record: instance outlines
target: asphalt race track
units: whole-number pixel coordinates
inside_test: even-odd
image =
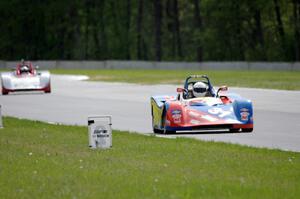
[[[0,95],[0,103],[2,106],[2,114],[6,116],[11,116],[49,122],[77,125],[87,125],[87,117],[93,115],[112,115],[114,129],[134,131],[147,134],[152,133],[151,123],[150,102],[150,96],[158,94],[171,94],[176,92],[176,86],[172,85],[142,85],[122,83],[109,83],[99,82],[77,81],[82,77],[76,76],[64,76],[52,75],[52,94],[45,94],[37,92],[23,93],[14,93],[7,96]],[[176,136],[191,137],[198,139],[228,142],[260,147],[274,148],[278,148],[283,150],[300,151],[300,91],[286,91],[257,89],[229,88],[229,92],[236,92],[245,97],[252,99],[254,106],[254,118],[255,124],[253,133],[228,133],[224,132],[204,133],[194,133],[175,135],[159,135],[159,136],[171,138]]]

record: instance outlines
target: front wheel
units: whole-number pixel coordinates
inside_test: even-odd
[[[47,93],[51,93],[51,84],[49,82],[49,85],[45,88],[44,92]]]
[[[43,92],[47,93],[51,93],[51,87],[48,88]]]
[[[163,130],[164,134],[175,134],[176,132],[177,131],[164,130],[164,132]]]
[[[156,134],[161,134],[165,131],[159,129],[153,128],[153,132]]]
[[[242,132],[252,132],[253,130],[253,128],[246,128],[242,129]]]
[[[240,129],[238,128],[233,128],[228,130],[232,133],[236,133],[240,131]]]

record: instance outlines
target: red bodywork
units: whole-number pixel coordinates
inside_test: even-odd
[[[37,71],[36,70],[31,62],[21,62],[23,63],[18,63],[16,66],[15,73],[15,77],[20,78],[29,78],[33,77],[37,75]],[[6,88],[6,87],[2,85],[2,91],[1,91],[3,95],[7,95],[9,92],[24,91],[42,91],[46,93],[50,93],[51,91],[51,84],[49,80],[49,83],[45,85],[45,86],[41,88],[27,89],[16,89]],[[29,70],[29,71],[24,74],[22,74],[21,70],[22,66],[28,66]]]
[[[211,127],[212,125],[215,127],[230,126],[230,128],[238,129],[241,128],[253,128],[253,123],[249,124],[237,123],[226,120],[226,115],[220,117],[219,115],[226,113],[226,111],[214,114],[209,113],[206,111],[196,110],[192,108],[187,104],[183,104],[182,102],[178,101],[170,101],[168,111],[166,112],[166,116],[167,120],[165,125],[172,128],[190,128],[188,127],[202,128]],[[220,99],[224,105],[228,105],[232,103],[231,99],[226,96],[222,96]],[[227,111],[227,114],[230,115],[234,114]],[[212,111],[215,107],[211,107]],[[220,108],[215,110],[221,110]]]

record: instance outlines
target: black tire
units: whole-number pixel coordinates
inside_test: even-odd
[[[7,95],[9,93],[2,85],[1,90],[2,95]],[[3,86],[3,81],[2,84]]]
[[[49,81],[49,85],[45,88],[44,92],[47,93],[51,93],[51,83]]]
[[[164,130],[164,132],[163,130],[164,134],[175,134],[176,132],[177,131]]]
[[[235,129],[237,128],[233,128],[228,130],[232,133],[236,133],[240,131],[240,129],[239,128]]]
[[[156,134],[161,134],[165,131],[159,129],[153,128],[153,132]]]
[[[242,132],[252,132],[253,130],[253,128],[246,128],[242,129]]]
[[[43,92],[47,93],[51,93],[51,87],[49,85],[49,88],[48,88]]]

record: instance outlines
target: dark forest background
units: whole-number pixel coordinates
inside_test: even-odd
[[[224,61],[300,61],[300,0],[97,0],[0,0],[0,59],[13,60],[24,58],[34,60],[42,59],[47,60],[57,59],[66,60],[140,60],[205,61],[209,60]]]

